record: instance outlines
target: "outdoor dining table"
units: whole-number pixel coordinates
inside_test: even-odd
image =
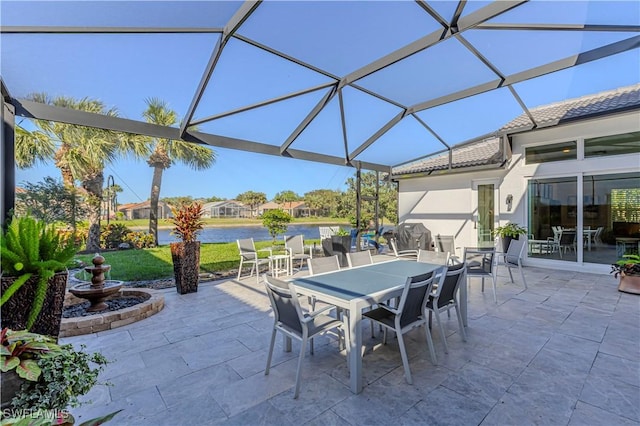
[[[345,336],[347,343],[348,364],[350,373],[350,386],[353,393],[361,393],[363,386],[362,363],[362,310],[378,303],[400,296],[408,277],[432,272],[441,265],[399,259],[371,264],[307,277],[296,278],[291,280],[298,293],[307,296],[314,296],[319,300],[335,305],[349,312],[344,320]],[[463,316],[466,323],[466,286],[462,286],[460,299]]]

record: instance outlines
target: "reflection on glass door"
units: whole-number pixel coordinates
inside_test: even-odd
[[[577,177],[564,177],[562,178],[536,179],[529,181],[529,219],[528,223],[529,241],[529,257],[535,257],[577,262],[577,233],[576,229],[577,219]]]
[[[494,213],[495,200],[494,197],[494,184],[477,185],[478,207],[477,236],[479,247],[489,247],[493,246],[493,233],[495,220]]]

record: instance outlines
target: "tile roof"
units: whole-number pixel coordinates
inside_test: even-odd
[[[536,128],[549,127],[576,120],[583,119],[635,109],[640,109],[640,84],[635,84],[617,89],[532,108],[530,112],[537,124]],[[496,137],[452,147],[452,169],[461,169],[480,166],[497,165],[502,163],[502,155],[500,143],[500,138]],[[429,173],[448,169],[448,151],[398,166],[392,168],[392,177],[403,175],[421,173]],[[496,134],[510,134],[534,129],[534,127],[528,116],[524,113],[502,127]]]
[[[552,126],[573,120],[584,119],[605,114],[609,114],[626,110],[640,108],[640,83],[629,86],[590,95],[532,108],[530,112],[536,123],[537,128]],[[500,129],[501,132],[514,133],[512,132],[532,129],[533,125],[527,115],[523,113]]]
[[[502,163],[502,154],[500,140],[499,136],[490,138],[456,147],[452,147],[452,169],[457,169],[490,165],[494,164],[498,165]],[[446,152],[398,166],[393,168],[392,172],[392,176],[428,172],[432,172],[442,170],[447,170],[449,166],[449,155],[447,151]]]

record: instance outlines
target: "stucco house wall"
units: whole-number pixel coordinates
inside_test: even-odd
[[[477,218],[477,194],[474,190],[474,184],[495,183],[495,225],[503,225],[510,221],[528,226],[527,186],[530,179],[569,176],[577,176],[578,181],[577,190],[578,210],[581,211],[582,195],[582,175],[637,172],[640,168],[640,154],[626,154],[585,159],[581,143],[586,138],[640,131],[640,114],[637,110],[603,118],[598,118],[512,135],[512,158],[502,169],[470,171],[423,177],[406,177],[398,180],[398,203],[399,221],[422,222],[433,234],[454,235],[458,247],[477,245],[475,222]],[[578,159],[528,165],[524,164],[524,151],[526,147],[561,142],[578,140]],[[566,262],[548,259],[525,259],[526,264],[545,267],[608,273],[610,269],[608,265],[577,262]],[[510,193],[514,198],[509,212],[506,199]],[[582,244],[582,234],[578,234],[578,247]],[[583,226],[579,219],[577,227]]]

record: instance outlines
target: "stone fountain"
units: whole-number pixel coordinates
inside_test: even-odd
[[[92,260],[94,267],[86,267],[84,271],[92,273],[91,283],[83,283],[76,285],[69,289],[72,294],[80,298],[86,299],[90,301],[91,306],[85,310],[88,312],[96,312],[106,310],[109,306],[104,302],[105,299],[119,291],[123,285],[122,281],[106,280],[104,273],[111,269],[111,265],[104,264],[105,260],[100,254],[96,253]]]

